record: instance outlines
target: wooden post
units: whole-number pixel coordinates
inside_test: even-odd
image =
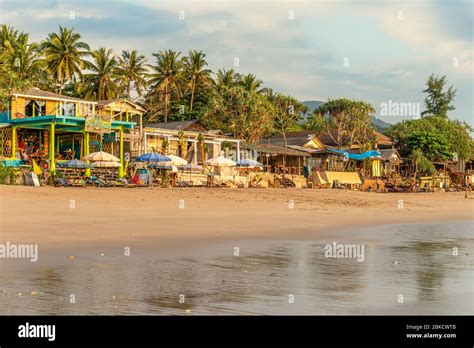
[[[84,157],[88,156],[89,155],[90,145],[90,133],[88,132],[84,132]],[[89,177],[91,176],[91,172],[90,168],[86,168],[85,173],[87,177]],[[88,162],[90,161],[86,160],[87,163],[90,163]]]
[[[120,129],[120,161],[121,165],[119,168],[119,177],[122,178],[123,178],[124,174],[124,152],[123,154],[124,146],[124,131],[122,126]]]
[[[52,175],[55,171],[55,123],[51,123],[50,128],[50,137],[49,135],[50,141],[50,154],[49,152],[50,160],[50,166],[49,170]]]
[[[240,141],[237,141],[237,161],[240,161]]]
[[[16,159],[17,138],[17,127],[12,127],[11,147],[11,157],[12,159]]]
[[[193,143],[193,160],[194,164],[198,165],[197,152],[197,143],[195,140]]]

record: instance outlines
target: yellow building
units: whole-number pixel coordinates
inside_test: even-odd
[[[142,144],[141,136],[143,108],[125,99],[95,102],[57,94],[35,88],[31,88],[23,92],[12,94],[10,106],[10,111],[0,114],[0,157],[16,159],[21,156],[20,152],[24,152],[39,163],[48,162],[50,171],[54,172],[56,158],[62,158],[67,159],[80,158],[93,151],[101,149],[111,152],[120,157],[123,168],[124,162],[124,153],[134,151],[138,153]],[[91,124],[98,125],[99,128],[90,126]]]

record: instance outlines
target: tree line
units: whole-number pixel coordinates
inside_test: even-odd
[[[186,55],[174,50],[163,50],[152,54],[152,62],[135,50],[123,50],[117,57],[111,49],[103,47],[92,49],[74,29],[59,26],[59,32],[49,34],[39,43],[29,41],[29,34],[21,32],[10,26],[2,25],[0,35],[0,108],[6,110],[10,93],[34,86],[52,92],[96,101],[123,98],[133,99],[147,110],[144,121],[151,122],[198,119],[209,129],[219,129],[238,138],[257,143],[263,138],[275,134],[281,134],[286,142],[286,134],[293,130],[310,130],[316,133],[326,132],[340,148],[351,148],[355,143],[365,150],[374,147],[376,142],[372,120],[376,108],[367,102],[344,98],[330,99],[309,114],[307,107],[294,97],[275,92],[253,74],[241,74],[232,69],[219,69],[215,72],[209,70],[205,52],[191,49]],[[446,88],[446,77],[431,75],[426,84],[425,110],[421,119],[403,121],[392,126],[385,133],[393,137],[403,156],[412,158],[418,163],[450,159],[454,156],[464,159],[470,158],[473,146],[468,124],[448,119],[447,112],[454,110],[453,100],[456,93],[453,87]],[[425,165],[427,174],[434,169]],[[306,122],[301,122],[305,114]]]
[[[299,121],[307,108],[293,97],[279,93],[263,86],[263,82],[252,74],[240,74],[231,69],[220,69],[215,72],[209,70],[205,52],[191,49],[186,55],[174,50],[163,50],[152,54],[153,60],[150,64],[145,56],[134,50],[123,50],[117,57],[111,49],[104,47],[92,49],[74,29],[59,26],[59,31],[47,35],[45,39],[38,43],[29,41],[29,34],[21,32],[10,26],[2,25],[0,35],[0,102],[4,110],[10,94],[33,86],[59,94],[99,101],[120,98],[134,99],[147,110],[146,121],[150,122],[199,119],[210,128],[218,128],[237,137],[256,142],[262,137],[299,127]]]

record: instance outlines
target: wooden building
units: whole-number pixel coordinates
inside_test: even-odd
[[[141,118],[144,111],[141,107],[126,100],[95,102],[57,94],[35,88],[31,88],[21,93],[14,93],[11,97],[9,110],[0,114],[0,157],[15,159],[26,154],[38,163],[47,162],[50,173],[55,171],[55,163],[58,158],[68,159],[79,158],[99,149],[114,153],[121,159],[119,174],[123,175],[125,144],[128,143],[129,148],[139,146],[132,141],[134,132],[141,127]]]
[[[186,121],[178,121],[153,123],[145,125],[143,130],[144,148],[144,152],[164,152],[181,157],[194,164],[201,164],[208,159],[216,157],[220,155],[230,158],[235,161],[240,160],[240,140],[227,137],[216,131],[208,130],[197,120],[190,120]],[[165,144],[167,149],[162,151]]]

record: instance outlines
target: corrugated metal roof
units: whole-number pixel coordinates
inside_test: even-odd
[[[184,130],[194,124],[198,122],[198,121],[199,120],[195,119],[193,120],[181,121],[161,122],[146,124],[145,127],[156,128],[166,129],[171,130]]]
[[[266,144],[256,144],[244,142],[240,142],[240,147],[259,152],[263,153],[267,153],[280,155],[293,156],[300,156],[307,157],[312,156],[306,152],[300,151],[285,147]]]
[[[92,103],[78,98],[72,97],[66,95],[62,95],[54,93],[47,91],[40,90],[39,88],[33,87],[35,88],[30,88],[24,92],[22,93],[15,93],[12,95],[21,96],[30,96],[37,97],[41,98],[41,97],[53,99],[59,99],[75,101],[87,102]]]

